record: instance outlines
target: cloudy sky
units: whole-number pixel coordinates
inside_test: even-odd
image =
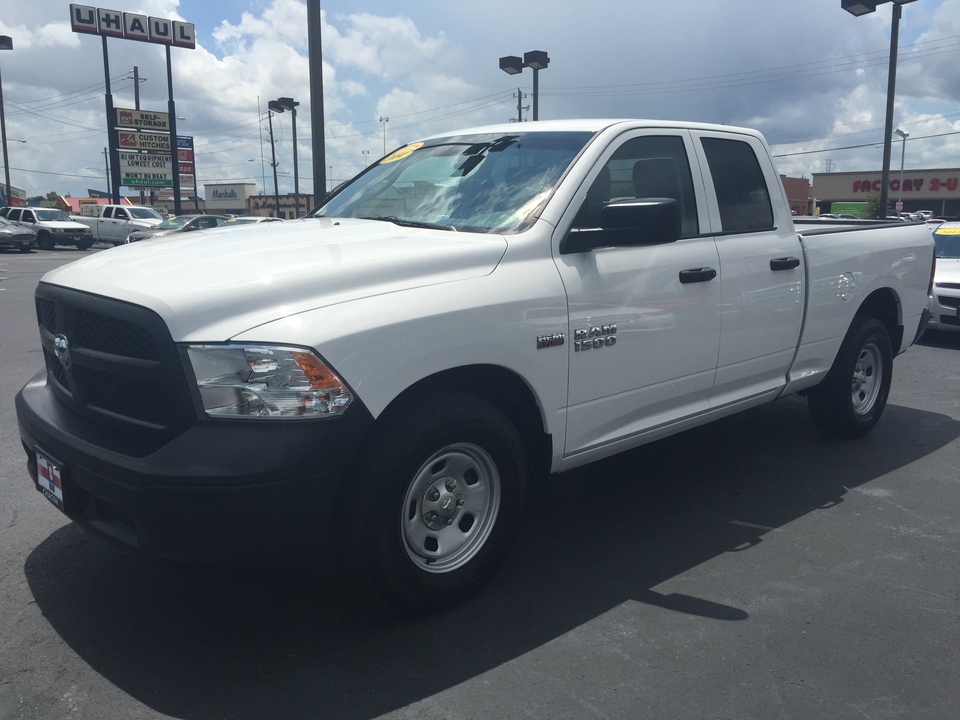
[[[498,68],[498,57],[547,50],[551,65],[540,73],[539,118],[644,117],[744,125],[760,129],[770,142],[782,174],[809,177],[813,172],[875,170],[881,165],[892,4],[857,19],[841,9],[839,0],[672,0],[658,3],[603,0],[575,4],[538,0],[416,0],[404,4],[380,0],[321,0],[327,173],[334,183],[348,178],[388,150],[428,134],[516,118],[518,92],[532,92],[531,70],[510,77]],[[195,23],[198,48],[172,50],[173,81],[180,133],[195,137],[198,183],[248,181],[272,194],[266,114],[267,101],[286,95],[298,100],[298,138],[301,191],[313,189],[306,0],[106,0],[94,6]],[[85,197],[87,188],[105,188],[104,74],[100,38],[71,32],[68,2],[0,0],[0,34],[13,37],[14,50],[0,53],[11,183],[33,195],[56,191]],[[960,167],[960,0],[918,0],[903,6],[894,124],[911,134],[905,150],[907,169]],[[133,108],[133,67],[139,67],[142,109],[167,111],[165,53],[161,46],[112,38],[108,43],[114,105]],[[294,189],[290,115],[273,116],[281,193]]]

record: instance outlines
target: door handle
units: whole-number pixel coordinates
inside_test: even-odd
[[[800,265],[800,259],[795,257],[783,257],[770,260],[770,267],[772,271],[779,271],[788,270],[796,268]]]
[[[689,284],[709,281],[715,278],[717,274],[716,270],[712,268],[706,267],[702,268],[688,269],[680,271],[679,276],[681,284]]]

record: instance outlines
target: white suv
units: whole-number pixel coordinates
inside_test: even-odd
[[[56,245],[71,245],[86,251],[93,243],[93,237],[90,228],[69,218],[65,213],[58,209],[33,207],[10,207],[4,209],[3,216],[12,223],[31,229],[36,235],[38,248],[51,251]]]

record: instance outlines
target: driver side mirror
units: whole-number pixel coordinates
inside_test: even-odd
[[[560,244],[560,254],[583,252],[603,247],[628,247],[661,244],[674,242],[681,237],[681,219],[679,202],[673,198],[638,198],[609,202],[600,212],[600,228],[572,228]]]

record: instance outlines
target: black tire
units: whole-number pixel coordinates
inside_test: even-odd
[[[28,246],[21,246],[18,250],[22,253],[28,253],[32,251],[32,247]]]
[[[88,242],[77,242],[77,248],[82,251],[88,250],[93,244],[92,240]]]
[[[342,567],[362,595],[370,591],[410,612],[430,612],[454,605],[476,591],[499,568],[518,527],[524,501],[528,471],[520,435],[507,416],[496,407],[474,396],[441,393],[428,401],[417,402],[379,422],[383,424],[361,456],[341,493],[335,518],[335,542]]]
[[[831,369],[822,382],[808,392],[808,404],[811,416],[818,428],[831,437],[850,438],[862,436],[871,430],[880,419],[888,398],[892,377],[892,350],[888,331],[883,323],[873,317],[857,316],[846,335]]]
[[[55,244],[53,240],[48,233],[44,232],[37,235],[37,244],[40,249],[45,250],[52,250],[55,248]]]

